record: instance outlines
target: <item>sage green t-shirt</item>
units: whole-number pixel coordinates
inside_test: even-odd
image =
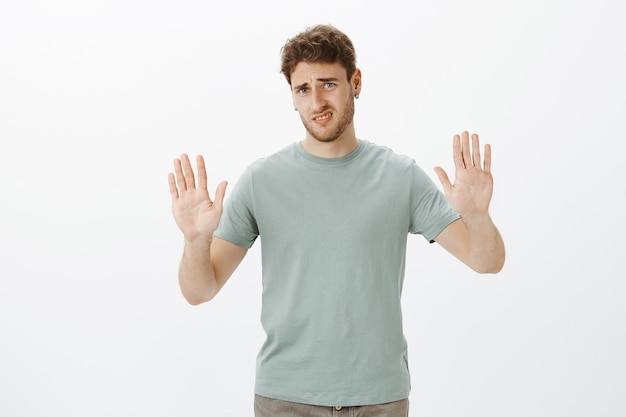
[[[367,141],[360,141],[358,148],[345,157],[333,159],[319,158],[307,153],[298,142],[249,166],[231,192],[216,236],[242,247],[250,248],[258,236],[261,240],[263,288],[261,321],[267,337],[257,358],[256,393],[266,397],[312,405],[335,406],[367,405],[390,402],[407,398],[410,390],[407,349],[402,326],[401,297],[405,268],[407,233],[422,234],[429,242],[460,215],[454,212],[437,187],[413,160]]]

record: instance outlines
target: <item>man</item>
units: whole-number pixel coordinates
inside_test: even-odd
[[[174,217],[186,240],[178,278],[183,294],[192,305],[210,301],[228,280],[258,236],[262,238],[263,289],[262,322],[267,338],[257,358],[255,416],[325,416],[345,409],[363,416],[408,416],[409,377],[406,340],[403,335],[400,303],[408,233],[421,234],[427,239],[440,245],[478,273],[496,273],[504,266],[504,244],[488,213],[493,186],[490,147],[486,145],[482,162],[477,135],[454,135],[452,151],[457,175],[453,184],[441,167],[434,168],[444,188],[445,197],[412,159],[397,155],[388,149],[357,138],[353,122],[354,102],[361,91],[362,72],[356,67],[355,51],[349,37],[331,26],[318,25],[289,40],[282,49],[282,72],[290,85],[293,102],[306,130],[305,139],[247,167],[223,209],[226,181],[218,184],[214,202],[209,197],[203,157],[197,156],[197,183],[187,154],[174,162],[175,172],[168,174]]]

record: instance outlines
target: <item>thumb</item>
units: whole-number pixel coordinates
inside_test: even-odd
[[[226,181],[221,181],[216,190],[214,204],[215,205],[221,210],[223,206],[223,203],[228,182]]]
[[[438,177],[443,187],[445,192],[448,192],[452,186],[452,185],[447,174],[441,167],[437,166],[434,169],[434,170]]]

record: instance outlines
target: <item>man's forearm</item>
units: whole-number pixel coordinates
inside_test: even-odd
[[[505,255],[505,250],[502,238],[498,230],[488,215],[469,218],[462,218],[468,230],[468,255],[471,266],[476,272],[483,273],[496,273],[500,271],[504,265]]]
[[[184,250],[179,269],[179,282],[181,290],[185,298],[190,304],[195,305],[211,300],[217,292],[218,287],[216,282],[214,269],[210,257],[210,249],[212,238],[207,239],[199,239],[193,242],[185,241]]]

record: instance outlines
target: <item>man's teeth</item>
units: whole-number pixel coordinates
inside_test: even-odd
[[[318,121],[326,119],[330,117],[331,116],[330,112],[329,114],[326,114],[322,116],[316,117],[315,120]]]

